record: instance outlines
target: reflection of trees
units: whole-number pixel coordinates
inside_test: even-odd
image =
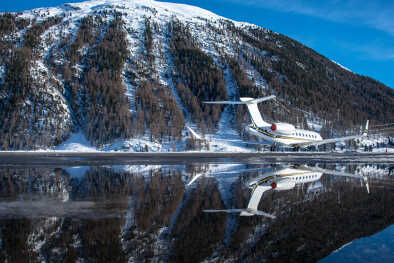
[[[15,219],[9,219],[5,220],[0,220],[0,226],[2,243],[0,248],[2,251],[0,254],[0,262],[28,262],[28,259],[33,255],[28,251],[27,246],[28,246],[27,241],[28,236],[31,230],[31,220],[27,219],[13,220]]]
[[[0,169],[0,196],[9,197],[15,197],[20,194],[29,193],[39,193],[58,196],[60,197],[69,183],[69,179],[66,172],[61,169],[47,169],[41,168],[19,169],[4,168],[6,169]]]
[[[175,211],[180,201],[182,200],[184,192],[184,185],[181,179],[181,174],[177,173],[166,175],[159,171],[152,172],[152,176],[146,185],[141,184],[136,185],[135,192],[137,202],[136,215],[135,215],[138,227],[142,230],[156,230],[164,225],[168,226],[172,215]]]
[[[394,213],[392,206],[394,199],[394,192],[389,189],[375,187],[370,196],[367,194],[365,188],[361,187],[358,181],[354,184],[341,181],[334,182],[336,190],[323,193],[318,197],[307,202],[301,202],[288,207],[286,212],[270,225],[265,233],[256,245],[248,251],[243,251],[241,258],[245,261],[261,257],[276,262],[313,262],[327,255],[342,245],[361,237],[373,234],[393,223]],[[379,181],[375,181],[371,184],[379,185]]]
[[[172,216],[175,212],[184,195],[184,185],[181,179],[180,172],[156,170],[158,171],[151,171],[148,179],[141,177],[138,178],[133,186],[133,195],[130,210],[135,212],[131,215],[134,223],[128,226],[123,231],[123,237],[122,237],[124,249],[128,256],[132,261],[145,261],[154,257],[162,259],[167,252],[166,233],[165,229],[169,226]],[[160,236],[161,231],[164,235]]]
[[[180,170],[158,168],[141,174],[99,167],[88,170],[82,177],[70,177],[63,169],[28,169],[24,170],[2,169],[0,176],[0,196],[14,200],[31,192],[56,197],[66,188],[71,200],[92,200],[98,205],[105,216],[59,217],[0,219],[0,262],[11,262],[60,261],[115,262],[140,261],[199,262],[211,258],[216,253],[224,260],[232,258],[236,261],[259,261],[265,259],[276,262],[293,260],[299,262],[316,261],[342,245],[360,237],[372,234],[393,223],[394,213],[392,207],[394,191],[386,186],[393,185],[391,176],[379,177],[370,176],[371,195],[367,195],[365,187],[359,180],[330,176],[322,176],[319,194],[311,196],[308,192],[308,185],[301,185],[292,190],[265,193],[258,209],[277,215],[278,219],[272,220],[262,217],[242,217],[235,215],[204,213],[203,209],[225,209],[221,182],[218,178],[202,177],[191,186],[186,188]],[[230,185],[226,204],[235,208],[243,208],[247,206],[250,196],[250,189],[245,188],[244,182],[240,178]],[[187,167],[187,175],[204,171],[202,167]],[[355,171],[357,167],[350,167],[349,171]],[[365,171],[374,171],[369,168]]]
[[[202,210],[214,207],[219,209],[224,207],[217,185],[212,179],[201,179],[195,188],[191,190],[190,197],[184,205],[175,224],[172,238],[175,238],[173,249],[170,261],[183,262],[199,262],[206,258],[211,256],[213,252],[220,244],[223,239],[226,225],[226,215],[220,214],[206,214]]]
[[[72,187],[71,196],[73,200],[80,199],[107,199],[112,196],[124,196],[122,197],[130,196],[134,185],[139,181],[138,177],[133,174],[126,172],[117,172],[111,169],[107,168],[92,168],[87,171],[81,179],[73,178],[71,183]]]

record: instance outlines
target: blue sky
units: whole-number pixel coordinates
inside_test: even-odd
[[[376,0],[372,1],[358,0],[327,0],[323,1],[299,0],[283,0],[279,1],[271,0],[171,0],[168,2],[175,2],[195,5],[231,19],[249,22],[275,31],[286,35],[312,48],[323,55],[339,63],[357,73],[375,78],[394,89],[394,1]],[[65,2],[80,2],[78,1],[46,0],[26,1],[7,1],[0,6],[0,11],[18,11],[40,7],[55,6]]]

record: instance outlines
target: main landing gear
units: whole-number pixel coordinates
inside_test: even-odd
[[[279,151],[279,145],[275,144],[272,144],[270,148],[271,153],[272,152],[275,152]]]

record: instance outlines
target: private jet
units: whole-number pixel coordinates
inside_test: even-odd
[[[258,108],[258,103],[270,100],[275,99],[275,95],[255,99],[241,96],[240,101],[206,101],[205,104],[223,104],[242,105],[246,105],[250,114],[251,124],[246,127],[246,131],[250,134],[261,138],[265,141],[270,142],[272,146],[270,150],[277,150],[279,145],[292,147],[295,151],[301,148],[307,148],[314,145],[316,147],[320,145],[355,139],[367,136],[369,120],[367,120],[363,134],[361,135],[348,136],[344,137],[328,139],[323,139],[318,132],[296,128],[293,124],[280,122],[273,123],[269,123],[263,120],[262,116]]]
[[[286,167],[273,172],[264,174],[262,177],[252,180],[248,183],[248,187],[252,189],[252,194],[246,209],[226,209],[218,210],[212,209],[204,210],[204,212],[211,213],[223,212],[228,213],[238,213],[242,216],[251,216],[258,215],[267,217],[272,219],[276,219],[276,216],[257,209],[257,208],[264,193],[268,191],[280,191],[293,189],[296,185],[316,182],[320,180],[323,174],[328,174],[353,178],[362,179],[366,186],[367,193],[369,194],[370,192],[368,180],[366,176],[357,175],[349,173],[324,169],[317,167],[299,166],[293,166],[291,167]]]

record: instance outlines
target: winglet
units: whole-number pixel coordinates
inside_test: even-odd
[[[368,121],[367,119],[366,123],[365,128],[363,132],[363,136],[367,136],[368,134],[368,133],[369,119]]]
[[[370,194],[370,190],[369,186],[368,177],[364,176],[363,179],[364,182],[366,187],[367,193]]]

